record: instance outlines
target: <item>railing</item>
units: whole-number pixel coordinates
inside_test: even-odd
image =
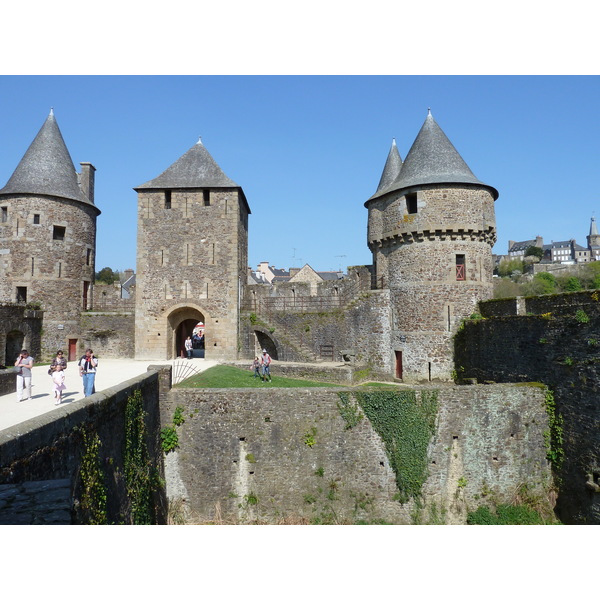
[[[91,309],[93,311],[120,312],[125,311],[130,312],[135,310],[135,299],[104,298],[97,299],[99,300],[94,299]]]

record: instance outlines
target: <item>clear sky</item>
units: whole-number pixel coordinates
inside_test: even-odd
[[[249,263],[254,269],[261,260],[282,269],[307,263],[320,271],[372,262],[366,243],[367,211],[363,203],[375,192],[393,137],[404,159],[426,117],[428,109],[477,177],[500,191],[496,206],[498,239],[493,252],[506,253],[509,239],[520,241],[540,235],[547,242],[574,238],[584,246],[593,213],[600,219],[597,179],[600,150],[600,120],[597,115],[600,78],[595,76],[4,76],[0,77],[0,186],[4,186],[52,108],[77,170],[80,162],[90,161],[96,168],[96,203],[99,208],[96,268],[135,268],[137,194],[131,189],[159,175],[198,141],[198,136],[226,174],[243,188],[252,211],[249,224]],[[193,229],[200,235],[204,224],[198,220]]]

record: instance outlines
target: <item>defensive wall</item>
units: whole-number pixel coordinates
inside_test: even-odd
[[[417,399],[421,392],[437,392],[438,403],[434,429],[422,454],[426,476],[418,504],[413,497],[400,503],[395,471],[384,442],[368,418],[357,419],[351,427],[341,399],[345,398],[359,415],[353,389],[341,388],[234,390],[173,388],[161,412],[164,421],[169,422],[178,406],[183,410],[184,423],[178,427],[179,449],[167,455],[166,474],[171,501],[179,503],[190,521],[238,523],[256,520],[271,523],[304,521],[314,523],[464,523],[468,512],[487,502],[511,502],[524,484],[550,504],[551,475],[543,440],[548,424],[544,404],[544,389],[534,386],[504,385],[445,386],[415,388]],[[409,437],[413,432],[404,429],[402,436]],[[418,463],[418,451],[410,459]]]
[[[159,479],[164,476],[163,455],[160,443],[160,406],[170,386],[170,367],[149,367],[147,373],[84,399],[60,407],[53,411],[0,431],[0,524],[74,524],[103,522],[123,524],[134,523],[142,505],[155,523],[165,523],[167,511],[164,486],[159,485]],[[140,414],[130,402],[138,389],[143,399],[143,427],[140,423]]]
[[[42,325],[43,311],[30,309],[25,303],[0,303],[0,365],[13,366],[21,349],[26,348],[32,356],[39,356]]]
[[[464,326],[457,334],[455,340],[455,358],[457,377],[467,380],[502,382],[542,382],[552,390],[556,407],[557,436],[561,436],[565,459],[556,467],[558,487],[557,514],[564,523],[600,523],[600,430],[598,426],[600,407],[600,291],[587,291],[564,294],[488,301],[480,304],[482,319],[465,321]]]

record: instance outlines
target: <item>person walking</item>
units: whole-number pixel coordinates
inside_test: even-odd
[[[31,370],[34,363],[33,357],[31,357],[26,349],[23,349],[15,362],[15,366],[18,370],[17,374],[16,383],[17,402],[21,402],[23,399],[23,390],[25,390],[26,400],[31,400],[31,390],[32,374]]]
[[[94,353],[91,349],[87,349],[85,355],[79,360],[79,375],[83,378],[84,396],[87,397],[95,393],[95,376],[98,363],[98,359],[94,357]]]
[[[267,353],[266,349],[263,349],[262,358],[261,356],[262,376],[264,382],[268,376],[269,383],[271,381],[270,368],[271,360],[271,356]]]
[[[65,388],[66,390],[65,381],[65,375],[62,364],[57,364],[52,374],[53,385],[53,389],[55,401],[55,405],[60,405],[62,401],[62,393]]]
[[[187,355],[187,358],[190,359],[192,358],[193,350],[193,344],[190,336],[187,336],[187,337],[184,344]]]
[[[257,356],[255,358],[252,364],[251,368],[254,372],[253,377],[254,378],[258,377],[260,379],[261,375],[260,374],[260,362]]]
[[[52,360],[50,367],[53,372],[59,364],[60,365],[61,365],[64,371],[67,367],[67,361],[63,354],[63,351],[59,350],[56,354],[56,355]]]

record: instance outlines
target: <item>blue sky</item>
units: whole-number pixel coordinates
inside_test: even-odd
[[[600,152],[600,121],[596,110],[600,92],[600,77],[589,76],[1,76],[0,81],[0,184],[4,186],[52,108],[78,171],[80,162],[89,161],[96,167],[96,202],[102,213],[98,220],[97,269],[108,266],[114,269],[135,268],[136,224],[136,194],[132,188],[157,176],[194,145],[199,137],[226,174],[243,188],[251,208],[249,231],[249,264],[253,267],[264,260],[281,269],[308,263],[319,271],[372,262],[366,243],[367,212],[363,203],[375,192],[393,137],[404,159],[430,108],[435,119],[479,179],[500,190],[496,206],[498,240],[493,252],[506,254],[508,240],[526,240],[541,234],[545,242],[574,238],[584,246],[592,214],[598,213],[597,175]]]

